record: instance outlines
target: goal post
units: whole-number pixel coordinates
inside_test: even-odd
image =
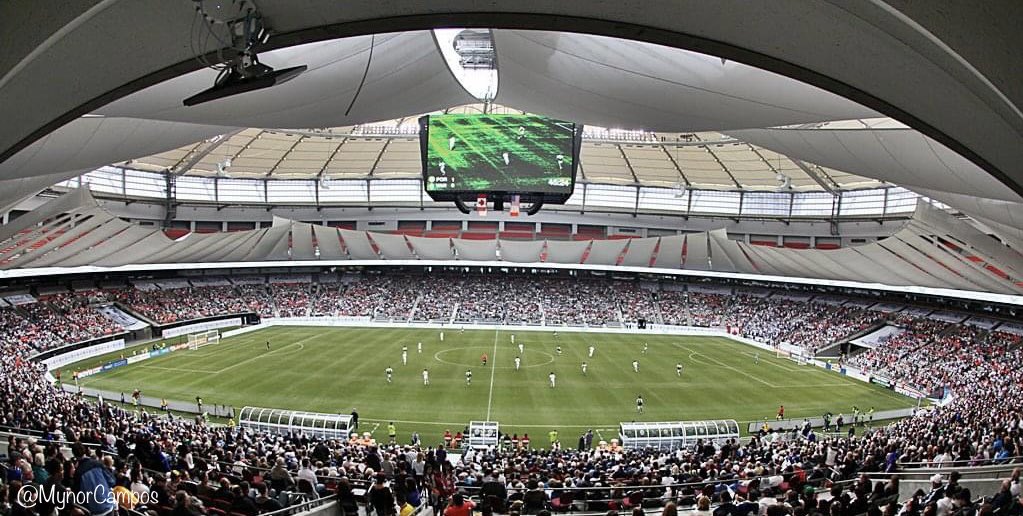
[[[810,356],[801,348],[795,348],[794,346],[782,345],[775,346],[776,358],[781,358],[790,360],[799,364],[800,365],[806,365],[810,363]]]
[[[192,334],[188,334],[188,346],[190,350],[195,350],[207,345],[219,343],[220,339],[220,334],[219,330],[209,330]]]

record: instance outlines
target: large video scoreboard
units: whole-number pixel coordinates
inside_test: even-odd
[[[426,191],[434,200],[445,201],[474,194],[519,194],[524,201],[542,200],[547,203],[562,203],[570,197],[574,188],[581,138],[581,126],[574,123],[533,115],[501,114],[479,114],[475,115],[447,114],[423,116],[420,120],[420,137],[423,167],[423,178]]]

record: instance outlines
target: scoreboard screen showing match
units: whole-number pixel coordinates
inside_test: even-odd
[[[420,137],[423,161],[423,175],[426,192],[436,201],[451,200],[460,194],[481,193],[500,193],[521,194],[525,198],[540,198],[552,202],[564,202],[573,192],[581,137],[581,125],[534,115],[500,114],[480,115],[445,114],[424,116],[420,120]]]

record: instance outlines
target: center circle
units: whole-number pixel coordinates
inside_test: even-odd
[[[442,358],[442,355],[452,352],[458,352],[466,350],[479,350],[483,353],[489,354],[493,352],[493,347],[473,346],[450,348],[439,351],[434,354],[434,359],[445,364],[471,368],[480,366],[480,363],[477,361],[470,364],[446,360]],[[533,350],[527,350],[521,368],[541,367],[553,363],[555,359],[553,355],[545,351]],[[547,361],[539,363],[530,363],[528,357],[536,354],[547,356]],[[514,365],[506,366],[499,366],[493,365],[493,357],[490,357],[491,362],[488,362],[488,367],[492,366],[496,369],[514,369]]]

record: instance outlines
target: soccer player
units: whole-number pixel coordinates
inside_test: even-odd
[[[582,362],[581,367],[582,373],[584,376],[587,375],[587,371],[588,365],[586,361]]]
[[[549,374],[549,381],[551,389],[556,387],[556,376],[555,374],[552,370]]]
[[[553,332],[553,336],[556,340],[559,336],[557,331],[556,331]]]
[[[269,341],[266,341],[266,347],[267,351],[269,351],[271,350],[271,346]]]
[[[407,349],[403,349],[401,355],[402,362],[403,366],[408,364],[407,363],[407,358],[408,354],[407,353]]]
[[[560,356],[562,353],[562,348],[559,344],[557,347],[556,345],[556,354]]]
[[[514,360],[515,368],[516,371],[520,370],[521,362],[521,358],[518,356],[516,356]]]
[[[468,369],[465,373],[466,386],[470,386],[471,385],[472,377],[472,371]]]
[[[524,344],[521,343],[521,341],[518,345],[519,355],[524,354]]]
[[[396,428],[394,422],[389,422],[387,428],[389,439],[390,444],[396,444],[396,433],[397,435]]]
[[[759,365],[759,363],[760,357],[758,352],[754,354],[754,363],[755,365]]]
[[[643,413],[644,401],[644,400],[641,395],[638,395],[636,399],[636,408],[638,413]]]
[[[784,405],[780,405],[777,413],[776,418],[778,420],[783,420],[784,418],[784,412],[785,410]]]
[[[387,383],[392,383],[393,369],[389,365],[385,370],[386,377],[387,381]]]
[[[451,136],[448,140],[449,146],[449,150],[453,150],[457,141],[455,136]]]
[[[485,353],[484,352],[481,356],[481,362],[482,366],[486,366],[487,364],[488,359],[488,355]]]
[[[648,351],[648,343],[644,343],[644,348],[643,346],[642,354],[646,354]]]
[[[588,357],[591,358],[594,356],[595,351],[595,347],[592,345],[591,344],[588,348]]]
[[[418,342],[417,347],[417,352],[421,354],[422,352],[422,342]]]
[[[424,386],[428,386],[430,385],[428,369],[424,369],[422,373],[423,384]]]
[[[638,373],[639,371],[639,363],[637,360],[633,360],[632,363],[632,367],[635,373]]]
[[[511,334],[510,336],[510,340],[512,344],[515,344],[515,334]]]
[[[510,156],[508,152],[503,152],[502,154],[503,160],[506,165],[509,165],[510,163]]]
[[[683,369],[683,365],[681,362],[677,362],[676,367],[676,375],[679,377],[683,376],[682,375]]]
[[[520,140],[525,137],[526,131],[523,125],[518,127],[516,139]]]
[[[442,330],[439,334],[439,338],[440,342],[443,342],[444,340],[444,333]]]
[[[564,160],[564,155],[560,154],[559,153],[556,157],[557,165],[559,170],[563,170]]]

